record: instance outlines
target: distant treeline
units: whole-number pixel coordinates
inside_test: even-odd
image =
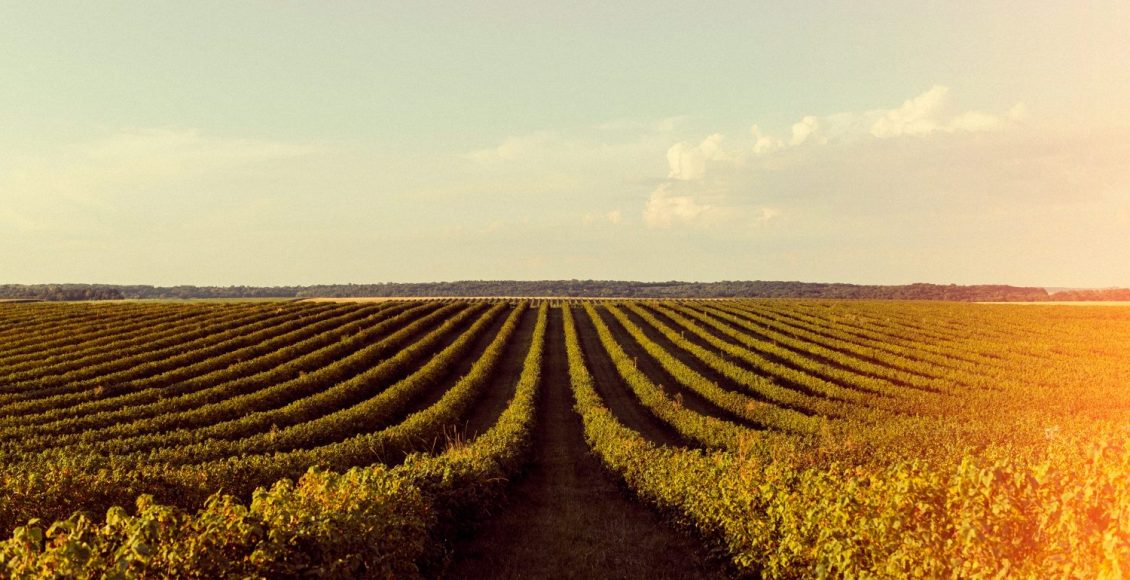
[[[32,299],[52,301],[77,300],[231,298],[381,297],[468,296],[592,297],[658,298],[722,298],[727,297],[869,299],[967,301],[1130,300],[1130,289],[1074,290],[1049,294],[1044,288],[1001,285],[953,285],[921,284],[879,286],[873,285],[763,281],[683,282],[645,282],[578,280],[552,281],[469,281],[421,283],[342,284],[334,285],[261,287],[247,286],[172,286],[77,284],[0,285],[0,299]]]
[[[1051,294],[1053,300],[1066,301],[1130,301],[1130,289],[1126,288],[1114,288],[1110,289],[1091,289],[1062,291]]]

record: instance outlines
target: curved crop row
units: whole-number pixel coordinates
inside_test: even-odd
[[[203,308],[187,310],[183,309],[162,309],[143,310],[138,315],[124,315],[118,312],[114,315],[94,317],[90,320],[68,321],[62,324],[53,324],[43,333],[28,332],[22,335],[20,341],[13,342],[9,347],[21,347],[14,350],[9,350],[0,361],[3,368],[12,368],[17,371],[26,369],[25,365],[35,366],[54,357],[72,356],[121,340],[151,333],[154,328],[192,324],[197,320],[211,318],[215,313]],[[242,309],[232,308],[233,313]]]
[[[845,405],[860,404],[875,397],[867,397],[858,392],[808,375],[761,358],[740,347],[716,338],[688,319],[675,312],[655,309],[678,325],[677,330],[638,304],[628,304],[628,308],[672,342],[693,355],[707,365],[750,391],[786,407],[802,409],[807,412],[833,418],[843,416]],[[755,367],[762,371],[764,375],[749,371],[734,363],[718,353],[685,339],[684,332],[689,332],[721,352],[748,362],[757,360]],[[804,389],[799,390],[778,385],[772,378],[779,378]]]
[[[702,376],[651,339],[615,305],[610,304],[605,307],[636,342],[676,380],[714,405],[736,416],[764,427],[799,433],[812,433],[820,427],[821,419],[770,403],[765,403],[738,392],[726,389]]]
[[[609,329],[591,303],[585,303],[583,307],[594,325],[601,343],[619,373],[635,394],[638,400],[657,417],[670,425],[686,439],[710,448],[736,448],[762,436],[761,432],[746,428],[731,422],[700,414],[690,410],[664,393],[663,389],[650,380],[616,342]]]
[[[984,356],[967,340],[960,341],[954,337],[944,341],[934,340],[930,341],[904,333],[880,334],[868,328],[843,324],[833,320],[810,317],[800,313],[786,312],[765,308],[753,308],[748,306],[742,309],[780,324],[782,328],[796,328],[836,340],[848,341],[873,350],[886,353],[892,357],[901,357],[909,360],[927,363],[935,367],[957,371],[965,371],[972,365],[995,367],[999,365],[999,360]],[[946,344],[960,342],[955,349]]]
[[[709,336],[716,332],[738,343],[740,347],[726,341],[717,341],[730,346],[723,347],[726,351],[756,368],[777,368],[783,375],[790,369],[847,387],[858,389],[873,395],[872,405],[891,397],[901,399],[920,396],[922,392],[904,388],[885,379],[864,374],[850,369],[849,365],[837,366],[824,364],[819,360],[806,355],[800,348],[786,348],[780,343],[763,340],[743,331],[739,319],[727,320],[725,313],[718,314],[708,313],[701,310],[677,305],[663,306],[662,312],[672,316],[685,316],[702,324],[710,330],[704,333]],[[704,328],[688,324],[686,328],[693,332]]]
[[[885,380],[900,386],[931,392],[944,392],[953,389],[953,384],[941,377],[926,377],[919,373],[906,371],[876,363],[874,358],[853,353],[851,346],[840,343],[829,345],[813,337],[795,336],[791,333],[781,332],[768,325],[761,324],[729,308],[712,305],[698,310],[736,327],[743,332],[768,339],[759,342],[772,341],[774,347],[779,345],[801,356],[814,356],[821,362],[834,365],[839,368]]]
[[[199,355],[204,358],[225,352],[229,347],[229,343],[245,333],[272,328],[289,317],[285,313],[273,312],[252,312],[230,318],[224,317],[170,334],[153,335],[152,349],[147,351],[144,347],[126,348],[120,353],[109,352],[89,357],[82,356],[61,366],[58,374],[41,375],[16,385],[18,392],[0,395],[0,410],[12,414],[26,414],[28,408],[38,408],[34,401],[42,401],[57,396],[83,392],[98,394],[97,387],[108,382],[119,382],[140,379],[183,364],[187,356]]]
[[[0,357],[22,356],[31,353],[39,355],[57,349],[80,345],[91,336],[97,337],[123,326],[129,330],[141,327],[133,323],[145,320],[168,320],[184,316],[188,308],[179,306],[129,305],[59,304],[53,305],[32,304],[28,305],[4,305],[5,312],[14,309],[40,312],[21,323],[16,332],[9,332],[12,339],[4,343]],[[208,309],[196,310],[201,315],[207,314]]]
[[[327,365],[310,372],[290,368],[286,380],[262,380],[244,381],[245,386],[254,388],[241,394],[222,397],[215,401],[173,413],[169,413],[133,423],[115,426],[89,433],[99,438],[98,442],[85,442],[79,447],[87,453],[131,453],[159,446],[183,444],[182,438],[192,441],[198,430],[216,424],[235,426],[243,429],[270,428],[271,422],[256,421],[264,416],[255,412],[277,409],[323,391],[327,385],[336,385],[342,388],[330,391],[332,396],[342,391],[358,398],[362,386],[347,380],[372,369],[372,365],[390,355],[395,359],[398,351],[416,342],[419,335],[447,315],[454,313],[453,317],[425,335],[428,345],[433,344],[449,334],[453,328],[471,315],[479,307],[448,305],[417,319],[382,339],[340,359],[329,357]],[[62,448],[55,446],[52,453],[75,453],[79,448]],[[406,365],[395,366],[398,372],[405,372]]]
[[[353,339],[364,340],[371,336],[378,336],[398,320],[401,312],[408,309],[408,304],[389,307],[369,307],[348,309],[334,317],[335,311],[328,311],[323,315],[297,319],[279,327],[243,336],[240,342],[246,346],[221,355],[200,360],[153,377],[124,394],[74,405],[63,406],[38,414],[9,418],[0,429],[0,439],[21,436],[49,437],[56,445],[65,443],[64,434],[80,434],[161,414],[182,410],[210,401],[222,400],[235,391],[218,391],[226,386],[236,386],[234,382],[259,376],[263,382],[273,380],[270,375],[281,377],[293,375],[297,364],[303,373],[328,363],[340,352],[331,352],[319,360],[308,355],[330,348],[334,349]]]
[[[124,330],[96,341],[85,342],[82,349],[67,353],[53,352],[22,364],[5,364],[10,390],[32,390],[60,382],[76,381],[86,376],[105,374],[108,362],[124,365],[128,360],[144,360],[144,357],[157,358],[156,351],[192,340],[207,338],[208,334],[200,331],[221,332],[226,329],[271,320],[286,320],[287,312],[245,308],[231,311],[227,316],[208,315],[204,312],[143,325],[138,331],[130,333]]]
[[[168,577],[291,576],[406,577],[426,572],[432,576],[442,569],[444,548],[455,530],[496,504],[509,477],[517,471],[526,455],[542,361],[542,342],[540,334],[527,355],[515,395],[495,426],[469,445],[453,448],[436,457],[414,456],[396,469],[373,466],[337,474],[319,471],[307,473],[297,483],[283,482],[257,492],[251,504],[246,507],[232,497],[215,496],[201,511],[185,512],[158,505],[147,499],[139,500],[137,516],[114,510],[103,524],[76,517],[48,529],[35,524],[19,529],[12,539],[0,544],[0,554],[10,575],[37,573],[49,567],[64,573],[97,575],[124,569],[137,574]],[[126,548],[140,542],[148,546],[144,557]],[[539,312],[539,321],[545,319],[545,306]],[[157,528],[149,523],[164,522]]]
[[[1011,371],[995,361],[991,364],[965,361],[912,349],[905,349],[862,339],[830,327],[781,319],[786,317],[774,316],[736,307],[728,307],[728,311],[764,328],[809,344],[841,351],[851,357],[865,362],[873,367],[886,367],[889,373],[901,373],[906,381],[918,381],[924,384],[931,380],[956,387],[992,388],[994,382],[1009,375]]]
[[[497,304],[477,318],[466,331],[439,352],[432,352],[441,337],[462,324],[463,318],[454,317],[428,336],[400,350],[393,356],[375,367],[329,389],[303,398],[272,411],[249,414],[234,422],[188,431],[189,439],[175,441],[175,448],[162,441],[162,448],[146,456],[145,461],[174,464],[207,462],[221,458],[316,447],[333,443],[363,432],[388,425],[404,412],[412,401],[428,389],[437,387],[442,379],[470,352],[475,342],[493,324],[503,307]],[[388,378],[411,373],[393,384]],[[357,394],[369,398],[356,399]]]

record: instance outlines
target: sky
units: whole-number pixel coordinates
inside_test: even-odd
[[[267,285],[480,279],[763,280],[897,284],[917,282],[1082,287],[1130,286],[1130,5],[1123,1],[863,2],[549,2],[176,1],[19,1],[0,4],[0,283],[238,284]]]

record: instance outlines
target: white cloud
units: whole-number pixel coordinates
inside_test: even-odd
[[[709,205],[702,205],[689,195],[672,195],[667,184],[661,184],[657,189],[653,191],[644,209],[643,219],[649,228],[668,228],[674,225],[691,223],[713,208]]]
[[[911,99],[906,100],[900,108],[877,112],[881,116],[871,127],[870,134],[878,138],[885,138],[906,135],[920,135],[932,133],[944,127],[941,120],[948,110],[950,102],[949,88],[938,85]]]
[[[814,116],[806,116],[792,126],[791,133],[790,145],[795,146],[801,145],[810,140],[822,144],[827,142],[827,137],[821,135],[821,123],[820,119]]]
[[[701,179],[705,176],[707,163],[711,161],[732,161],[733,157],[722,150],[721,145],[724,137],[720,134],[714,134],[707,137],[699,145],[692,145],[687,142],[676,143],[667,150],[667,159],[670,171],[668,175],[668,179],[687,180],[696,180]]]
[[[1002,114],[973,111],[954,112],[950,88],[937,85],[893,108],[839,113],[824,116],[806,115],[790,126],[788,135],[784,137],[773,136],[757,124],[751,125],[748,145],[739,143],[728,149],[723,148],[724,136],[718,133],[712,134],[696,145],[684,140],[671,146],[667,151],[668,179],[683,181],[701,180],[707,175],[709,165],[739,167],[748,161],[750,152],[755,157],[763,157],[801,146],[828,145],[834,143],[858,144],[870,140],[945,134],[999,131],[1013,127],[1029,118],[1024,103],[1018,103]]]
[[[774,152],[784,147],[784,143],[779,139],[763,134],[757,124],[751,125],[751,134],[755,141],[753,147],[754,154],[758,155],[762,155]]]
[[[1025,119],[1027,115],[1026,108],[1022,103],[1018,103],[1005,113],[1000,115],[980,111],[952,112],[953,106],[950,89],[944,86],[936,85],[927,91],[904,102],[902,106],[896,109],[873,111],[878,117],[871,126],[870,134],[877,138],[889,138],[907,136],[918,136],[940,133],[997,131],[1006,128],[1011,124]]]
[[[838,203],[854,194],[870,200],[884,199],[886,203],[901,203],[902,196],[938,196],[960,181],[963,190],[976,191],[977,179],[963,180],[963,176],[993,173],[1000,179],[1008,167],[985,168],[986,161],[962,153],[975,145],[962,139],[962,134],[995,132],[1009,143],[1024,140],[1015,134],[1029,114],[1022,103],[1000,114],[955,108],[950,89],[939,84],[893,108],[803,116],[783,135],[773,135],[754,123],[747,138],[731,142],[717,132],[696,143],[684,140],[667,149],[668,177],[644,200],[643,221],[651,229],[693,224],[746,224],[759,227],[774,221],[784,213],[794,217],[810,214],[816,210],[803,207],[803,200],[833,199]],[[892,147],[892,140],[906,138],[912,141]],[[965,167],[959,175],[951,171],[956,164]]]

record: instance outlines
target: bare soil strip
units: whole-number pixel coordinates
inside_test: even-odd
[[[494,425],[514,395],[525,358],[530,349],[533,337],[533,332],[538,316],[537,309],[528,309],[523,315],[502,359],[498,364],[491,377],[490,384],[480,398],[469,410],[461,425],[455,426],[454,433],[469,440],[481,434]]]
[[[689,442],[685,441],[675,429],[653,414],[639,402],[630,386],[625,383],[600,341],[595,327],[583,309],[574,307],[573,311],[579,339],[589,370],[593,377],[595,389],[606,405],[621,422],[654,443],[675,446],[696,446]]]
[[[509,313],[504,312],[499,314],[496,318],[476,340],[468,353],[462,357],[459,361],[442,379],[441,386],[428,391],[412,401],[402,414],[396,417],[386,424],[374,427],[382,428],[397,424],[412,414],[427,409],[437,402],[452,387],[464,376],[468,374],[472,366],[479,360],[486,349],[499,333]],[[459,337],[457,333],[454,338],[447,342],[432,355],[436,355]],[[499,376],[497,367],[492,375],[492,379]],[[515,338],[511,336],[508,348],[515,342]],[[522,315],[529,319],[529,311]],[[522,365],[520,357],[518,365]],[[532,322],[529,327],[532,331]]]
[[[719,317],[715,311],[704,309],[699,311],[707,315],[720,324],[756,340],[777,345],[794,353],[798,356],[806,358],[829,368],[845,371],[880,380],[884,380],[898,386],[911,389],[916,388],[904,381],[889,377],[884,377],[863,369],[856,368],[831,359],[822,355],[790,346],[779,344],[772,338],[751,329],[739,326],[732,322]],[[800,369],[788,361],[770,353],[758,352],[764,356],[781,364]],[[820,373],[813,373],[823,378],[849,388],[860,388],[855,385],[841,383],[833,376]],[[712,328],[707,329],[721,338],[735,344],[741,345],[741,343]],[[853,357],[860,360],[864,360],[840,349],[828,344],[827,349],[843,353],[847,357]],[[794,338],[790,333],[782,333]]]
[[[732,391],[762,402],[777,405],[774,401],[764,396],[737,385],[729,378],[674,342],[633,311],[626,309],[622,309],[632,322],[642,330],[647,337],[670,353],[681,362],[710,381],[727,390]],[[734,358],[710,345],[692,333],[684,331],[682,335],[684,339],[710,351],[722,358],[738,365]],[[662,315],[651,311],[654,316],[675,329],[680,327]],[[777,382],[781,382],[778,377],[770,377]],[[758,373],[763,376],[770,376],[764,373]]]
[[[704,549],[694,540],[668,527],[655,512],[629,498],[624,490],[588,450],[579,416],[574,411],[568,376],[561,312],[553,309],[547,330],[546,358],[529,471],[512,487],[507,506],[473,537],[457,544],[448,578],[619,578],[644,579],[716,577],[720,574],[703,562]],[[581,334],[592,335],[591,327]]]
[[[656,361],[628,332],[613,315],[606,312],[601,314],[602,318],[611,331],[612,335],[625,352],[636,361],[637,368],[647,375],[650,380],[661,387],[670,396],[681,400],[685,407],[697,413],[756,429],[763,429],[763,426],[756,425],[718,407],[700,395],[683,385]]]
[[[835,337],[823,331],[805,329],[794,322],[782,321],[774,321],[769,317],[755,311],[727,312],[753,323],[767,328],[796,340],[821,346],[841,353],[846,356],[878,366],[884,367],[902,373],[916,375],[923,379],[931,379],[936,377],[921,371],[906,368],[904,365],[897,365],[878,357],[866,355],[844,347],[843,344],[849,344],[846,340]],[[857,346],[867,346],[853,340],[850,344]],[[812,338],[804,336],[806,332],[818,337]]]
[[[780,405],[767,398],[739,387],[734,387],[729,379],[668,339],[635,314],[631,313],[635,322],[647,331],[652,331],[648,334],[689,366],[724,387],[743,393],[756,399]],[[778,374],[770,373],[758,368],[746,361],[722,351],[701,337],[685,329],[681,337],[688,342],[711,351],[734,365],[766,378],[777,384],[814,397],[826,397],[826,395]],[[655,317],[669,326],[678,329],[680,324],[667,316],[663,310],[647,305],[642,305]],[[813,374],[769,353],[757,353],[765,359],[807,374]],[[719,339],[737,346],[744,346],[705,324],[698,322],[698,326]],[[812,414],[810,410],[785,406],[806,414]],[[825,378],[820,375],[812,375],[821,378]]]

